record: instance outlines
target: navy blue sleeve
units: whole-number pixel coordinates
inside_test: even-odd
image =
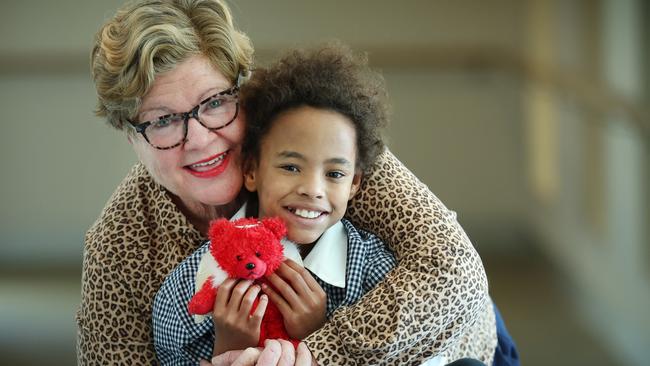
[[[373,235],[374,239],[370,242],[369,249],[365,263],[366,270],[363,285],[364,294],[369,291],[385,278],[388,273],[397,266],[397,261],[394,255],[384,244],[380,239]]]
[[[207,250],[207,243],[187,258],[166,278],[155,296],[152,312],[154,346],[158,360],[161,365],[197,365],[200,359],[211,359],[214,339],[213,330],[213,321],[209,318],[199,324],[195,323],[193,317],[187,312],[187,305],[194,292],[195,277],[201,257]]]

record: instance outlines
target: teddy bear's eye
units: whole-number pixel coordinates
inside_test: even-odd
[[[261,257],[261,253],[259,252],[257,252],[255,253],[256,257]]]
[[[242,256],[241,255],[237,255],[236,258],[237,261],[241,261],[242,260]]]

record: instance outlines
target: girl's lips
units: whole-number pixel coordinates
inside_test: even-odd
[[[320,216],[328,213],[327,211],[320,209],[314,209],[302,208],[289,206],[285,208],[296,216],[307,219],[314,219],[319,217]]]
[[[301,209],[297,209],[290,207],[284,207],[288,215],[283,216],[288,222],[292,222],[301,226],[310,227],[313,225],[317,225],[322,222],[329,214],[329,212],[320,210],[316,211],[310,211],[310,215],[300,215],[301,212],[295,212]]]
[[[186,171],[196,177],[201,178],[210,178],[215,177],[223,173],[228,166],[231,156],[227,150],[226,152],[222,153],[192,164],[183,167]]]

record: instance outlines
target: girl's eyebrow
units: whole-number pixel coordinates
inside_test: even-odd
[[[295,158],[304,161],[307,159],[303,155],[298,152],[292,151],[286,151],[286,150],[278,153],[277,155],[282,158]],[[326,160],[325,163],[332,164],[336,164],[350,166],[354,165],[350,161],[342,157],[331,158]]]
[[[286,151],[282,151],[277,154],[279,157],[286,158],[295,158],[301,160],[306,160],[306,158],[301,154],[297,152],[293,151],[288,151],[284,150]]]
[[[352,165],[350,161],[346,159],[341,157],[336,157],[338,158],[331,158],[326,160],[326,163],[333,164],[345,165],[350,166]]]

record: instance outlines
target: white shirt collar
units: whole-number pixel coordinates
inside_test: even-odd
[[[242,218],[246,217],[245,216],[247,204],[246,201],[240,208],[229,220],[229,221],[233,221]]]
[[[341,221],[339,221],[323,233],[303,262],[303,266],[308,269],[326,283],[341,288],[345,288],[346,280],[347,249],[348,243],[347,233]],[[289,241],[283,238],[283,241]]]
[[[295,245],[285,238],[281,241],[285,248],[285,256],[304,266],[326,283],[341,288],[345,288],[348,238],[347,233],[341,221],[339,221],[323,233],[308,255],[303,261],[297,251],[290,247]],[[231,221],[245,217],[247,203],[244,203],[240,209],[231,217]]]

